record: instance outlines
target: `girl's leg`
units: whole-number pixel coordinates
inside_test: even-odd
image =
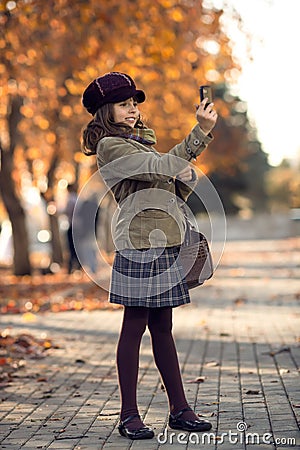
[[[179,413],[183,409],[189,406],[185,396],[175,344],[172,333],[172,307],[165,307],[163,308],[151,308],[149,312],[148,325],[152,341],[153,353],[157,367],[161,375],[164,385],[166,389],[169,401],[170,412],[175,415]],[[185,411],[181,417],[185,420],[195,420],[200,418],[192,411]]]
[[[148,321],[148,309],[141,307],[125,307],[122,327],[118,343],[117,352],[117,365],[121,398],[121,422],[129,417],[138,414],[137,399],[137,386],[139,359],[140,343]],[[144,425],[139,418],[137,416],[126,425],[129,430],[135,430],[140,428]]]

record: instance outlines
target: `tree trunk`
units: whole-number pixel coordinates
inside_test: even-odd
[[[20,200],[16,195],[13,182],[11,175],[10,162],[10,154],[5,152],[1,149],[0,189],[3,201],[9,217],[12,227],[13,246],[14,254],[13,258],[14,270],[14,274],[19,276],[24,275],[31,275],[31,268],[28,249],[28,238],[25,213],[21,205]]]
[[[6,208],[12,227],[13,244],[14,254],[13,260],[14,266],[14,274],[19,276],[31,274],[31,268],[28,249],[29,243],[27,230],[25,213],[20,200],[16,194],[14,182],[12,177],[13,155],[17,140],[17,126],[20,119],[19,110],[23,100],[19,97],[13,97],[11,104],[11,109],[8,120],[9,125],[10,143],[8,150],[4,150],[0,144],[1,165],[0,168],[0,190],[5,208]]]

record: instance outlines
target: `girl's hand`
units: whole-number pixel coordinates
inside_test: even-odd
[[[210,103],[205,109],[206,103],[207,105],[208,98],[206,98],[199,104],[201,105],[196,105],[196,118],[201,128],[205,134],[209,134],[210,132],[214,127],[216,123],[217,119],[218,116],[216,112],[213,108],[214,104]]]
[[[188,166],[182,170],[182,171],[177,174],[177,178],[184,182],[192,181],[193,177],[193,172],[191,167],[189,166]]]

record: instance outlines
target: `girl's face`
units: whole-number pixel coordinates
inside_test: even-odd
[[[140,114],[137,106],[137,102],[132,98],[128,99],[118,103],[114,103],[113,106],[113,110],[114,122],[119,123],[124,123],[128,125],[133,128],[138,120]]]

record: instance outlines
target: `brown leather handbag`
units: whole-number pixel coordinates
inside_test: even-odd
[[[207,280],[211,278],[214,270],[213,267],[212,257],[206,237],[200,232],[196,231],[190,222],[186,219],[187,224],[186,228],[185,237],[180,250],[180,257],[183,268],[188,289],[191,289],[202,284]]]

